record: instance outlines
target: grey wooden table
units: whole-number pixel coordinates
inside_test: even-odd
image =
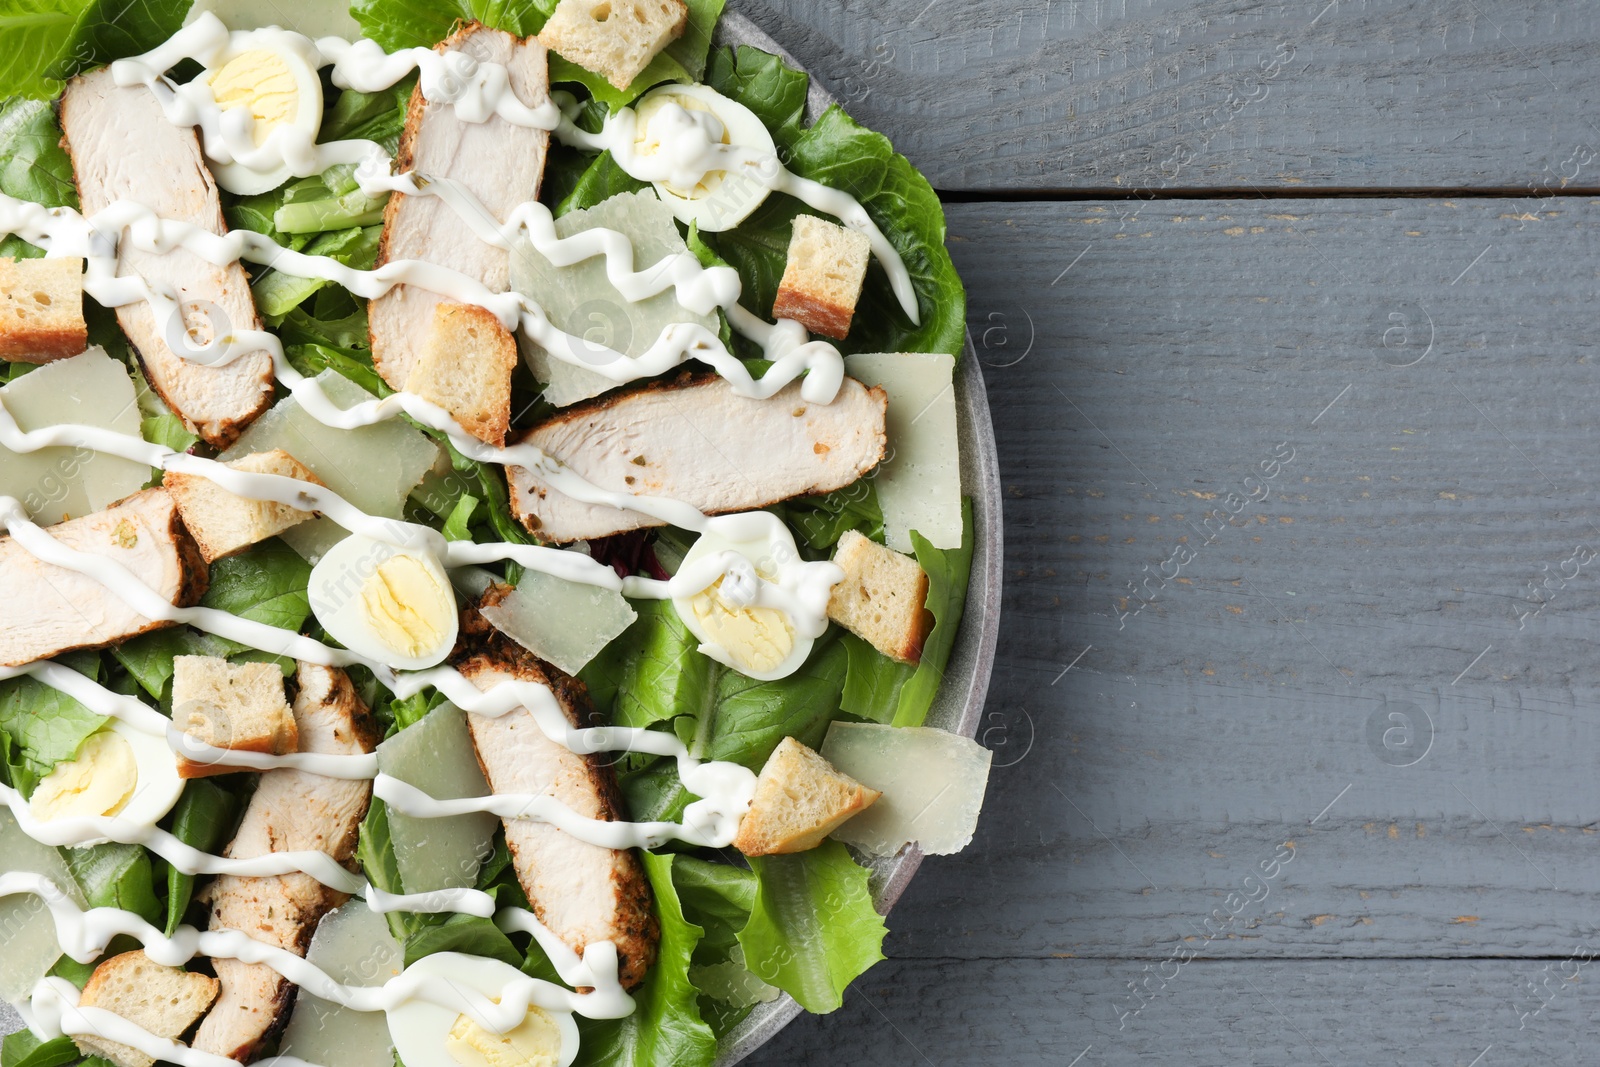
[[[890,958],[858,983],[836,1015],[799,1020],[750,1062],[762,1064],[1592,1064],[1600,1005],[1588,967],[1600,951],[1599,686],[1593,639],[1600,616],[1600,512],[1592,469],[1600,448],[1596,315],[1600,303],[1600,5],[1552,0],[930,0],[734,0],[869,124],[888,133],[942,192],[999,436],[1009,549],[1001,646],[982,739],[997,753],[984,820],[965,854],[927,862],[891,919]]]

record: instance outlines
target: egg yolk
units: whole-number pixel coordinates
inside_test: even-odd
[[[276,52],[262,49],[244,52],[226,63],[211,76],[210,83],[213,95],[219,107],[225,110],[248,106],[254,120],[253,139],[257,146],[262,145],[275,128],[295,119],[299,104],[299,85],[284,58]]]
[[[506,1033],[498,1034],[485,1028],[465,1014],[458,1016],[445,1041],[446,1053],[457,1063],[465,1067],[554,1067],[559,1061],[562,1040],[560,1030],[555,1021],[541,1009],[532,1007],[519,1025]]]
[[[405,656],[421,656],[436,648],[445,637],[454,611],[454,599],[422,562],[409,555],[395,555],[384,561],[362,586],[361,599],[365,615],[376,636],[388,647]]]
[[[93,734],[83,743],[74,759],[60,763],[38,784],[30,800],[30,808],[34,817],[42,821],[73,817],[115,815],[123,809],[132,796],[138,783],[138,769],[135,755],[128,741],[112,731],[103,730]]]
[[[785,613],[774,608],[733,604],[721,594],[722,578],[690,600],[690,605],[710,644],[720,646],[737,669],[761,672],[771,671],[783,663],[795,646],[794,629]]]

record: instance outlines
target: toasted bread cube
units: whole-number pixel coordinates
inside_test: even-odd
[[[235,495],[204,476],[170,472],[164,475],[163,484],[175,501],[185,524],[208,564],[237,553],[313,517],[313,512],[269,501],[260,501]],[[242,472],[283,476],[320,485],[324,484],[304,465],[280,448],[229,461],[226,466]]]
[[[834,587],[828,607],[829,618],[866,641],[888,657],[907,663],[919,662],[924,641],[934,622],[925,605],[929,579],[916,560],[879,544],[855,531],[847,531],[839,540],[833,561],[845,571],[845,579]]]
[[[189,738],[212,747],[234,751],[280,755],[298,750],[298,727],[286,698],[282,671],[273,663],[245,662],[233,664],[217,656],[179,656],[174,659],[172,702],[174,723]],[[180,777],[191,778],[227,773],[235,769],[225,761],[191,760],[181,754],[177,757]]]
[[[440,303],[435,310],[432,330],[421,354],[411,368],[405,390],[443,407],[470,433],[486,443],[501,447],[509,425],[511,376],[518,358],[515,340],[492,313],[475,305]]]
[[[774,749],[760,772],[751,808],[742,821],[733,845],[746,855],[755,856],[801,852],[818,846],[826,836],[854,815],[871,806],[882,794],[839,772],[818,753],[789,736]]]
[[[627,89],[633,80],[668,43],[680,37],[687,26],[688,9],[683,0],[561,0],[538,36],[539,43],[579,66],[602,75],[618,90]]]
[[[87,347],[87,331],[82,306],[84,261],[80,258],[66,257],[49,259],[0,259],[0,358],[28,363],[44,363],[82,353]]]
[[[80,1006],[107,1010],[155,1035],[177,1041],[208,1008],[217,995],[219,984],[214,977],[153,963],[141,949],[113,956],[97,966],[81,993]],[[74,1041],[85,1054],[100,1056],[122,1067],[152,1067],[154,1058],[126,1045],[90,1035],[74,1035]]]
[[[773,309],[773,317],[799,320],[809,331],[839,340],[847,337],[870,257],[870,242],[865,235],[815,216],[801,215],[795,217],[786,261]]]

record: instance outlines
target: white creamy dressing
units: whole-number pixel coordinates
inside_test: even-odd
[[[82,909],[46,876],[25,872],[0,873],[0,898],[26,894],[41,898],[51,915],[62,952],[80,963],[90,963],[104,953],[112,940],[121,935],[136,939],[155,964],[178,967],[199,955],[265,965],[315,996],[360,1012],[393,1011],[409,1001],[420,1000],[474,1015],[502,1031],[518,1024],[532,1004],[549,1010],[573,1012],[594,1019],[620,1018],[631,1014],[635,1004],[618,982],[616,949],[608,942],[589,946],[581,957],[525,908],[503,908],[487,913],[503,931],[529,933],[544,948],[560,978],[576,987],[588,987],[591,992],[579,993],[533,977],[506,986],[497,1002],[451,982],[428,982],[403,972],[380,986],[347,985],[333,980],[325,971],[293,952],[249,937],[239,930],[203,930],[181,925],[170,937],[132,912],[115,908]],[[78,990],[69,983],[47,978],[34,988],[29,1024],[38,1033],[63,1032],[61,1014],[51,1007],[76,1009]],[[118,1017],[103,1011],[93,1018],[97,1025],[88,1031],[123,1040],[97,1023]],[[164,1049],[159,1058],[183,1063],[234,1062],[220,1057],[200,1061],[170,1056]],[[52,1006],[55,991],[67,997]],[[145,1034],[135,1026],[129,1033]]]
[[[220,236],[123,201],[93,217],[0,196],[0,229],[87,264],[85,290],[108,308],[145,300],[160,322],[183,312],[175,293],[156,291],[140,277],[117,277],[118,241],[159,254],[181,247],[219,266],[244,258],[296,276],[333,281],[370,300],[403,283],[489,309],[509,328],[521,327],[553,354],[622,382],[662,372],[690,357],[708,361],[744,395],[766,397],[803,374],[806,400],[831,402],[844,376],[839,352],[788,319],[769,324],[739,305],[739,277],[730,268],[704,268],[688,253],[636,272],[629,240],[613,230],[592,230],[559,239],[548,208],[530,201],[499,226],[459,182],[389,174],[390,162],[377,145],[356,140],[319,145],[286,125],[256,147],[247,109],[220,110],[204,82],[176,86],[163,72],[185,57],[206,63],[229,44],[223,23],[208,14],[151,53],[112,65],[118,85],[148,85],[174,124],[198,127],[211,160],[265,170],[287,164],[301,177],[338,163],[360,163],[357,177],[368,196],[387,190],[442,197],[487,242],[507,249],[523,238],[559,266],[603,254],[609,280],[632,302],[672,288],[682,305],[703,313],[722,306],[735,329],[759,344],[775,366],[757,382],[711,332],[685,323],[668,328],[642,356],[596,361],[593,345],[556,330],[535,302],[423,261],[399,261],[370,272],[284,249],[268,238],[240,230]],[[755,775],[738,764],[698,761],[673,734],[639,729],[572,727],[547,686],[507,680],[484,692],[449,666],[404,674],[297,634],[207,608],[177,608],[113,560],[72,551],[30,521],[14,498],[0,498],[0,522],[25,551],[96,580],[150,619],[192,625],[259,649],[329,666],[365,663],[400,698],[432,685],[472,714],[499,715],[526,707],[545,734],[578,754],[623,749],[674,757],[685,789],[702,798],[688,806],[683,823],[609,823],[581,817],[550,797],[504,794],[464,801],[436,799],[377,770],[373,755],[234,753],[196,743],[155,710],[53,662],[0,671],[0,678],[27,674],[103,714],[166,737],[176,751],[259,770],[287,767],[344,779],[374,778],[374,793],[407,814],[433,818],[473,811],[545,820],[583,840],[610,848],[651,847],[672,839],[721,848],[731,841],[754,793]],[[502,930],[531,933],[576,993],[530,978],[504,990],[498,1001],[400,975],[378,988],[341,986],[304,959],[236,932],[181,929],[171,938],[117,908],[82,912],[46,879],[16,872],[0,875],[0,896],[33,892],[47,901],[66,954],[88,963],[119,933],[135,936],[159,964],[179,965],[198,953],[264,963],[319,997],[362,1011],[388,1011],[417,998],[475,1014],[500,1031],[519,1023],[531,1004],[605,1019],[629,1014],[634,1004],[620,986],[615,946],[592,944],[581,958],[526,910],[495,908],[491,897],[472,888],[405,895],[382,893],[320,852],[277,853],[247,860],[210,856],[153,827],[115,817],[36,820],[18,792],[0,786],[0,795],[30,838],[58,846],[105,839],[138,842],[186,873],[267,876],[303,872],[342,892],[364,895],[374,910],[451,911],[493,917]],[[83,447],[210,479],[236,495],[322,512],[353,532],[433,552],[452,567],[505,559],[639,598],[691,595],[723,577],[750,604],[783,610],[802,634],[821,635],[836,567],[798,563],[775,582],[752,579],[745,558],[729,551],[702,559],[670,581],[619,577],[580,553],[532,546],[447,543],[429,528],[366,515],[328,489],[289,478],[244,472],[99,428],[64,425],[24,434],[0,403],[0,443],[19,453],[57,445]],[[323,38],[315,47],[336,85],[368,92],[385,89],[416,69],[425,99],[451,104],[462,122],[484,122],[495,115],[514,124],[553,130],[566,144],[610,152],[638,180],[668,178],[687,185],[738,161],[739,147],[720,144],[720,129],[672,104],[662,110],[672,141],[655,160],[635,154],[636,114],[627,107],[611,114],[598,135],[581,131],[551,102],[529,109],[511,92],[505,67],[420,47],[388,56],[373,42]],[[576,501],[627,509],[701,533],[717,528],[737,540],[748,515],[709,518],[684,502],[602,490],[531,445],[494,449],[466,433],[443,409],[404,393],[343,410],[288,364],[278,339],[265,331],[236,330],[209,340],[191,358],[214,366],[255,350],[272,354],[278,378],[315,419],[348,430],[405,414],[441,431],[474,460],[530,468]],[[28,1022],[40,1036],[93,1032],[187,1067],[230,1067],[234,1062],[167,1042],[105,1011],[80,1007],[72,984],[47,978],[34,990]],[[770,190],[787,192],[867,235],[908,317],[919,320],[915,295],[901,259],[852,196],[791,174],[774,159],[759,161]],[[297,1067],[304,1061],[279,1056],[270,1062]]]

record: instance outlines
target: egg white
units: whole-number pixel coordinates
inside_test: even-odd
[[[733,228],[751,214],[765,199],[770,191],[759,176],[730,175],[726,170],[708,171],[699,186],[687,193],[665,181],[653,182],[658,195],[680,221],[696,224],[700,231],[716,232]],[[759,118],[745,106],[704,85],[667,84],[647,93],[636,106],[640,144],[649,142],[649,121],[665,104],[676,103],[692,113],[697,110],[708,111],[725,126],[725,143],[743,146],[753,154],[770,160],[770,167],[778,166],[773,138]]]
[[[322,86],[318,71],[319,58],[313,43],[305,35],[273,27],[248,31],[237,31],[231,34],[228,46],[215,57],[203,77],[209,78],[237,57],[252,51],[274,52],[284,63],[296,83],[297,99],[294,117],[274,130],[267,144],[301,138],[308,145],[316,141],[323,110]],[[264,169],[254,169],[238,162],[211,162],[211,170],[219,186],[236,194],[251,195],[275,189],[294,175],[292,166],[283,160],[280,152],[275,165]]]
[[[387,1012],[387,1021],[396,1052],[407,1067],[460,1067],[447,1051],[446,1038],[461,1012],[414,998],[405,1002]],[[501,961],[458,953],[447,952],[425,956],[404,970],[405,975],[423,975],[431,981],[462,990],[470,990],[492,999],[501,998],[508,986],[527,977],[519,970]],[[579,1045],[578,1029],[570,1011],[542,1008],[555,1021],[561,1033],[560,1067],[568,1067],[576,1057]]]
[[[713,529],[702,534],[685,555],[678,572],[682,574],[699,560],[719,552],[732,551],[748,560],[759,578],[766,582],[780,582],[790,570],[805,565],[798,551],[792,534],[776,516],[763,513],[752,513],[739,518],[760,522],[764,534],[748,539],[735,539]],[[777,666],[767,670],[752,670],[734,661],[728,652],[714,641],[693,611],[692,601],[705,590],[696,590],[689,595],[672,597],[674,608],[686,627],[701,642],[699,652],[756,680],[775,680],[792,674],[805,662],[814,644],[814,638],[803,636],[792,618],[788,620],[793,632],[794,647]]]
[[[440,663],[454,646],[458,631],[456,607],[449,576],[436,556],[421,548],[403,548],[360,535],[352,535],[334,545],[313,568],[307,588],[313,613],[327,632],[351,651],[398,669],[423,669]],[[360,588],[384,561],[399,554],[417,560],[431,574],[443,597],[448,597],[447,625],[438,642],[414,657],[398,653],[382,639],[365,613]]]

